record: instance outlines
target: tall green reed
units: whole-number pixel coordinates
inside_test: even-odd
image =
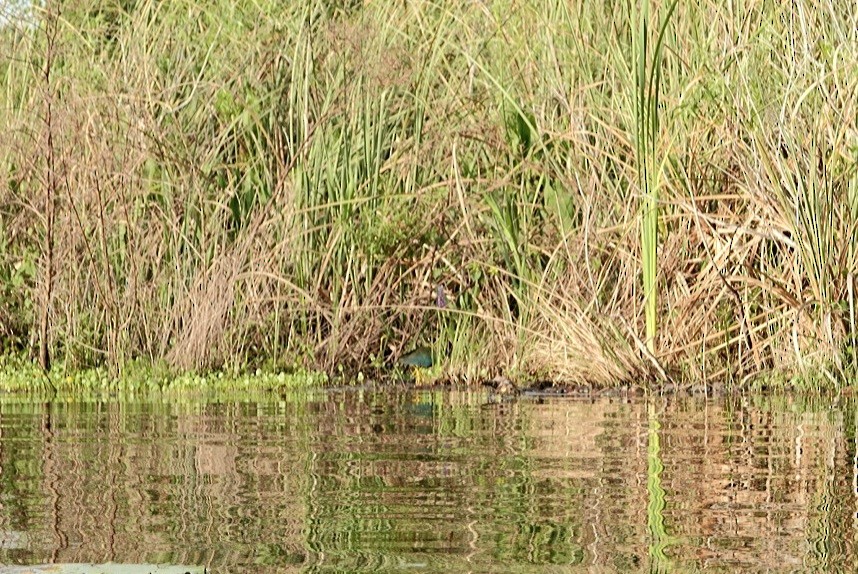
[[[642,274],[646,323],[646,343],[651,353],[655,351],[655,339],[657,334],[658,284],[658,250],[659,194],[663,165],[668,157],[660,155],[659,140],[661,134],[660,119],[660,94],[662,86],[662,72],[661,67],[665,36],[670,19],[677,4],[675,0],[667,6],[655,31],[657,35],[654,39],[650,30],[650,2],[645,0],[639,8],[637,2],[633,2],[630,12],[632,35],[632,68],[634,76],[634,120],[635,148],[638,188],[642,195],[640,214]]]

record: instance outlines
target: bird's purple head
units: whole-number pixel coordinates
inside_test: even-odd
[[[438,285],[436,289],[436,306],[439,308],[447,308],[447,300],[443,286]]]

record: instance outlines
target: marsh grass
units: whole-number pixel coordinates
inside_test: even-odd
[[[662,53],[670,19],[676,7],[676,0],[666,6],[659,22],[651,14],[649,1],[645,0],[638,9],[631,9],[632,44],[630,73],[634,78],[634,94],[633,98],[635,159],[637,170],[637,185],[641,198],[641,256],[643,291],[646,327],[646,346],[651,353],[655,351],[655,339],[657,334],[658,292],[658,254],[659,192],[664,165],[668,158],[669,145],[662,143],[661,111]],[[659,24],[651,31],[653,22]]]
[[[445,374],[471,380],[499,373],[606,385],[655,379],[741,380],[772,371],[788,378],[819,373],[830,385],[855,368],[855,236],[858,211],[858,92],[858,7],[833,0],[799,0],[787,7],[752,1],[743,12],[723,3],[627,2],[569,4],[558,1],[341,3],[331,2],[138,2],[134,6],[78,0],[52,3],[0,29],[0,126],[0,332],[6,350],[35,353],[42,337],[51,356],[68,369],[102,365],[116,372],[138,360],[184,370],[317,368],[335,374],[388,368],[401,352],[428,343],[443,357]],[[445,309],[433,304],[438,285],[448,294]],[[50,100],[54,112],[48,125],[44,111]]]

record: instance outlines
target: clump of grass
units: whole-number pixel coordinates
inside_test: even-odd
[[[650,33],[650,3],[644,0],[639,12],[632,10],[631,19],[632,33],[631,72],[634,78],[634,123],[635,160],[637,167],[637,185],[642,196],[641,217],[641,249],[643,293],[646,323],[646,344],[650,352],[655,352],[655,339],[657,331],[658,289],[657,283],[658,257],[659,192],[663,167],[668,158],[662,157],[661,110],[662,52],[670,18],[677,5],[675,0],[667,6],[659,24],[654,31]]]
[[[344,8],[322,1],[250,4],[222,0],[212,3],[138,3],[129,8],[94,2],[52,3],[0,28],[0,126],[0,331],[6,351],[43,354],[70,371],[101,366],[117,377],[137,361],[185,371],[318,369],[335,374],[388,368],[399,354],[423,343],[435,347],[447,375],[476,380],[501,372],[602,385],[669,378],[741,381],[762,372],[820,373],[832,382],[855,369],[854,246],[858,200],[856,94],[850,82],[858,65],[854,7],[831,0],[802,0],[789,9],[759,4],[740,14],[720,3],[598,6],[586,4],[574,11],[560,1],[479,3],[372,3]],[[438,285],[447,292],[448,306],[433,304]]]

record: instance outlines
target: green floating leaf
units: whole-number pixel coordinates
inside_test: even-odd
[[[0,566],[0,574],[205,574],[205,566],[194,566],[159,564],[117,564],[113,563],[97,564],[52,564],[25,566]]]

